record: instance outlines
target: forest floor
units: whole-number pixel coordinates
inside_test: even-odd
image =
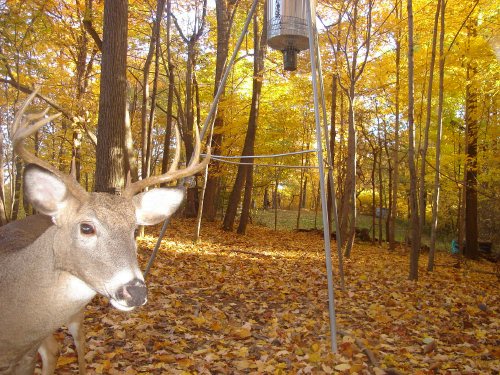
[[[418,282],[408,281],[409,257],[407,248],[391,252],[384,247],[360,243],[355,245],[351,259],[345,261],[345,291],[340,291],[338,273],[334,274],[338,349],[337,355],[330,352],[327,287],[322,237],[316,233],[277,231],[251,225],[246,236],[223,232],[217,224],[203,223],[201,243],[193,244],[194,221],[175,219],[170,225],[148,280],[149,300],[146,305],[129,313],[118,312],[104,298],[98,297],[87,307],[85,323],[87,342],[87,370],[89,374],[391,374],[498,374],[500,370],[500,303],[498,270],[487,261],[464,261],[441,252],[437,254],[435,273],[426,273],[427,254],[422,254]],[[57,374],[78,373],[71,338],[62,330],[57,334],[64,343],[58,365]],[[139,240],[139,255],[142,265],[146,264],[156,239],[153,235]],[[160,229],[156,227],[149,232],[156,236]],[[335,256],[333,266],[335,271],[338,263]]]

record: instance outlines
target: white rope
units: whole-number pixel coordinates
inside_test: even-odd
[[[244,162],[237,162],[228,160],[220,159],[222,158],[212,156],[211,158],[212,160],[216,160],[223,163],[238,165],[251,165],[261,167],[269,167],[290,168],[294,168],[299,169],[303,168],[305,169],[309,168],[312,169],[316,169],[319,167],[317,166],[311,166],[303,165],[305,166],[295,165],[271,164],[252,163]]]
[[[317,152],[317,150],[313,149],[315,150],[309,150],[297,151],[286,153],[279,154],[259,155],[247,155],[233,156],[215,155],[211,155],[212,158],[223,159],[234,159],[255,158],[269,158],[280,157],[310,153]],[[205,156],[207,154],[201,154],[201,156]]]

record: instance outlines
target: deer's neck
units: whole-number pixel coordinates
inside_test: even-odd
[[[0,321],[0,365],[4,354],[7,359],[9,354],[29,351],[37,348],[41,341],[55,330],[69,321],[71,317],[86,306],[96,293],[82,281],[67,272],[55,268],[56,261],[53,248],[56,228],[52,226],[28,246],[17,251],[10,251],[6,254],[0,254],[0,265],[6,271],[0,281],[0,300],[2,304],[11,304],[10,308],[2,308],[3,315]],[[17,286],[7,288],[8,284]],[[8,270],[17,270],[14,273]]]

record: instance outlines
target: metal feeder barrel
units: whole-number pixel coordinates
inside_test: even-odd
[[[312,14],[315,14],[315,0],[268,0],[267,13],[268,22],[267,27],[267,33],[268,45],[272,48],[283,52],[284,62],[284,69],[292,71],[297,69],[297,53],[301,51],[309,49],[308,25],[307,12],[306,7],[307,1],[310,1]]]

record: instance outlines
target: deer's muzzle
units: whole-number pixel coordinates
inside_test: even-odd
[[[143,280],[135,279],[117,289],[115,294],[115,298],[111,298],[111,302],[113,306],[120,310],[128,311],[133,309],[135,307],[144,305],[147,301],[147,288]]]

